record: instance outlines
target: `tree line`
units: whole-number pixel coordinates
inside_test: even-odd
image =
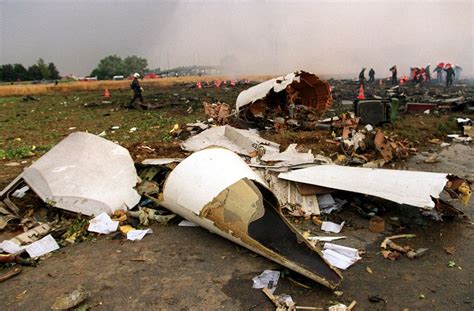
[[[126,77],[131,75],[134,73],[138,73],[142,76],[148,72],[147,65],[148,67],[148,63],[147,59],[134,55],[125,57],[124,59],[114,54],[115,55],[110,55],[100,60],[96,68],[91,72],[90,76],[96,77],[100,80],[111,79],[115,76],[121,75]]]
[[[58,70],[55,64],[51,62],[46,65],[45,61],[40,57],[36,63],[26,68],[21,64],[5,64],[0,66],[0,80],[6,82],[22,81],[41,80],[57,80],[61,78]]]
[[[95,69],[91,72],[90,76],[96,77],[100,80],[112,79],[115,76],[121,75],[126,77],[131,75],[134,73],[138,73],[143,76],[150,71],[147,69],[148,63],[147,59],[134,55],[122,58],[114,54],[101,59]],[[26,68],[21,63],[0,65],[0,81],[7,82],[41,80],[57,80],[61,78],[55,64],[51,62],[46,65],[45,61],[40,57],[36,63]]]

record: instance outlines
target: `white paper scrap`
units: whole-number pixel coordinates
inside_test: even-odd
[[[144,239],[142,238],[147,234],[151,234],[153,230],[149,229],[141,230],[136,229],[138,230],[132,230],[128,232],[127,233],[127,239],[132,241]]]
[[[117,230],[119,223],[118,221],[114,221],[104,212],[89,221],[90,225],[89,223],[88,231],[93,232],[105,234],[114,233],[112,232],[118,231]]]
[[[340,233],[345,223],[344,220],[339,226],[338,224],[331,222],[323,222],[321,228],[323,231],[336,233]]]
[[[178,225],[178,226],[191,227],[198,227],[199,225],[193,222],[189,221],[185,219],[181,221]]]
[[[264,270],[260,275],[253,278],[253,284],[252,288],[261,289],[267,287],[270,291],[273,294],[276,289],[276,288],[280,275],[280,271],[268,270]]]
[[[330,264],[336,267],[344,270],[346,269],[356,262],[361,259],[358,253],[358,249],[338,245],[330,243],[325,243],[324,245],[323,256]]]
[[[59,246],[53,237],[49,234],[43,238],[33,243],[32,243],[25,248],[26,252],[33,258],[35,257],[39,257],[55,250],[59,249]]]
[[[324,249],[331,249],[335,251],[348,257],[353,258],[359,260],[360,258],[358,249],[353,248],[345,246],[343,246],[331,243],[325,243],[324,245]]]
[[[8,240],[5,240],[0,243],[0,249],[5,252],[11,254],[16,254],[20,253],[25,249],[22,247],[18,244],[12,241]]]

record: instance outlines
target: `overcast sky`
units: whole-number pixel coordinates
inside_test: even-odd
[[[138,55],[148,59],[150,68],[164,68],[187,65],[226,65],[234,72],[272,74],[304,69],[320,74],[334,74],[357,73],[361,67],[374,67],[377,75],[389,76],[389,66],[397,64],[401,72],[407,72],[410,66],[449,62],[458,64],[464,68],[464,74],[473,75],[474,7],[472,0],[416,1],[393,0],[377,1],[278,1],[224,1],[66,0],[0,0],[0,63],[20,63],[31,66],[40,56],[47,62],[54,62],[62,74],[88,75],[103,56],[114,54],[121,56]]]

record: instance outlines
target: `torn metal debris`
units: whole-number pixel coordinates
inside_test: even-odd
[[[277,199],[260,176],[255,173],[244,161],[231,151],[221,148],[210,148],[195,153],[184,160],[170,173],[165,183],[163,194],[163,200],[161,204],[173,212],[217,234],[324,285],[333,288],[340,284],[342,276],[323,259],[320,251],[303,238],[281,213]],[[304,243],[297,243],[300,238]]]
[[[279,178],[292,181],[310,184],[335,189],[364,194],[388,200],[400,204],[405,204],[429,210],[434,209],[441,193],[448,184],[448,174],[438,173],[409,171],[340,166],[334,165],[321,165],[279,174]]]
[[[234,128],[228,125],[225,126],[215,127],[208,129],[201,133],[188,139],[181,144],[182,149],[189,151],[198,151],[213,146],[218,146],[226,148],[232,151],[245,156],[250,156],[254,153],[259,153],[262,155],[268,152],[279,152],[279,144],[273,142],[262,138],[255,132]]]
[[[103,212],[110,214],[117,210],[126,210],[136,205],[141,197],[134,189],[138,179],[132,158],[126,149],[110,141],[88,133],[78,132],[71,134],[59,143],[43,156],[36,161],[7,186],[0,194],[0,198],[8,207],[16,209],[8,198],[23,181],[46,203],[55,207],[89,216],[97,215]]]
[[[264,139],[258,135],[257,131],[238,129],[225,124],[225,126],[215,127],[206,130],[199,134],[188,139],[181,144],[182,149],[189,151],[198,151],[213,146],[223,147],[248,158],[252,158],[251,166],[258,167],[270,167],[274,168],[289,167],[297,165],[311,164],[317,161],[331,162],[331,160],[321,156],[315,157],[310,150],[303,152],[297,151],[297,144],[290,144],[286,150],[280,153],[280,145],[274,142]]]
[[[303,71],[299,71],[269,80],[252,87],[240,93],[237,98],[236,103],[236,111],[240,124],[249,127],[263,127],[268,126],[280,129],[284,128],[288,126],[295,127],[301,126],[314,128],[318,119],[332,106],[332,98],[329,84],[325,81],[321,80],[314,74]]]

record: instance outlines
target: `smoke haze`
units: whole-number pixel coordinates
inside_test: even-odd
[[[49,62],[54,62],[63,74],[88,75],[102,58],[113,53],[120,56],[137,55],[148,59],[150,68],[166,68],[189,65],[223,65],[229,72],[247,74],[278,74],[304,68],[319,75],[338,75],[357,74],[361,67],[374,68],[378,77],[389,75],[388,67],[398,64],[400,74],[408,73],[410,66],[425,66],[429,63],[450,62],[464,67],[463,75],[473,75],[474,10],[473,1],[349,1],[308,1],[304,2],[246,1],[168,1],[78,0],[74,1],[44,0],[0,0],[0,63],[19,63],[30,65],[40,57]]]

